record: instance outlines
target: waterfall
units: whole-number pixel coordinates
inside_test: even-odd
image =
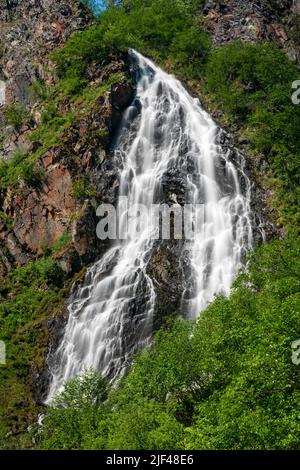
[[[190,264],[190,269],[182,284],[182,308],[187,317],[194,318],[203,310],[216,294],[228,294],[233,281],[241,265],[243,256],[253,243],[250,206],[251,186],[243,170],[243,159],[238,155],[234,163],[218,142],[218,128],[208,114],[202,109],[199,100],[193,99],[178,80],[163,71],[136,51],[130,51],[137,73],[137,92],[135,100],[125,113],[121,131],[115,149],[121,157],[123,167],[120,176],[119,211],[122,215],[120,225],[125,224],[126,209],[122,205],[126,196],[129,208],[141,203],[147,207],[160,202],[162,178],[171,167],[180,173],[185,182],[185,202],[198,208],[188,216],[194,228],[197,219],[196,236],[183,242]],[[127,238],[114,243],[110,250],[87,272],[83,285],[71,298],[68,305],[69,317],[62,340],[51,361],[51,381],[48,401],[63,388],[64,383],[86,368],[95,368],[105,376],[114,377],[124,373],[133,353],[146,346],[151,338],[156,301],[155,288],[147,270],[154,244],[153,233],[158,230],[152,217],[145,221],[142,231],[137,230],[138,213],[131,214]]]

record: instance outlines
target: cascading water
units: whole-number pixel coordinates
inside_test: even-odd
[[[234,165],[216,142],[217,128],[208,114],[202,109],[198,100],[192,98],[178,80],[164,72],[137,52],[131,51],[132,59],[135,63],[138,74],[136,99],[125,113],[122,129],[115,150],[121,154],[123,166],[120,178],[119,211],[122,215],[120,225],[126,225],[126,210],[122,205],[122,198],[127,197],[129,209],[140,203],[149,208],[151,204],[160,202],[162,180],[167,170],[173,166],[184,175],[186,183],[185,203],[197,205],[198,224],[195,238],[185,242],[185,251],[188,255],[191,268],[189,277],[183,285],[183,311],[189,317],[194,319],[217,293],[228,293],[246,250],[252,246],[252,234],[250,212],[250,184],[242,169],[242,160]],[[157,229],[153,217],[146,220],[141,232],[137,227],[140,222],[137,212],[131,210],[128,237],[115,243],[105,256],[88,271],[83,286],[69,301],[69,317],[62,342],[52,358],[52,376],[48,401],[63,388],[64,382],[77,375],[86,368],[95,368],[105,376],[114,377],[126,370],[130,356],[136,351],[144,347],[151,337],[156,298],[153,283],[147,272],[147,268],[155,242],[151,236]],[[240,187],[241,177],[245,183],[243,193]]]

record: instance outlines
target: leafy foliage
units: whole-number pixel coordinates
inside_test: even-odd
[[[76,179],[73,186],[72,197],[79,201],[84,201],[85,199],[93,197],[96,194],[95,189],[87,179],[87,178],[81,176]]]
[[[90,441],[99,427],[103,425],[102,421],[104,417],[103,404],[107,397],[108,390],[108,386],[104,380],[96,373],[92,371],[86,371],[82,376],[69,382],[62,393],[58,395],[50,407],[43,423],[42,432],[45,438],[46,448],[69,449],[86,449],[89,445]],[[53,433],[53,425],[55,428],[55,433]]]
[[[9,186],[13,186],[17,185],[22,182],[29,186],[34,187],[39,187],[42,181],[43,181],[44,173],[43,169],[39,166],[36,163],[32,158],[28,158],[27,153],[22,150],[19,150],[14,153],[12,160],[8,161],[2,160],[0,162],[0,184],[2,188],[6,188]]]
[[[86,77],[85,72],[89,63],[96,61],[105,61],[113,54],[117,52],[127,52],[128,48],[137,48],[159,60],[166,60],[170,53],[176,64],[181,65],[186,60],[190,72],[199,74],[199,69],[206,62],[210,46],[210,42],[207,35],[203,32],[199,32],[196,28],[198,13],[198,2],[192,1],[154,0],[156,1],[126,0],[116,7],[110,5],[106,11],[100,15],[98,23],[87,30],[74,34],[62,49],[55,52],[54,59],[58,66],[58,72],[61,78],[64,89],[71,94],[78,93],[86,84]]]
[[[22,267],[15,268],[5,279],[1,278],[0,293],[0,325],[1,339],[6,343],[7,364],[0,367],[0,412],[1,416],[0,431],[1,436],[7,436],[3,443],[0,438],[0,446],[11,449],[17,446],[24,448],[30,447],[32,444],[26,431],[30,421],[36,418],[37,407],[31,395],[31,386],[30,371],[36,370],[43,365],[47,349],[47,325],[46,320],[57,311],[61,310],[65,297],[68,293],[69,284],[65,282],[64,274],[53,259],[45,256]]]
[[[299,430],[300,367],[292,363],[291,343],[300,336],[300,282],[299,241],[288,241],[272,242],[263,247],[254,255],[248,272],[237,280],[234,291],[229,298],[219,297],[213,302],[196,323],[181,321],[168,331],[160,331],[156,337],[154,347],[143,352],[135,360],[131,370],[118,386],[110,391],[108,399],[101,404],[101,408],[93,406],[86,415],[87,421],[84,426],[77,424],[72,429],[72,423],[78,423],[73,410],[84,404],[88,395],[85,386],[82,394],[82,379],[73,380],[67,389],[69,411],[59,409],[55,404],[51,407],[40,435],[42,448],[74,448],[105,449],[300,449]],[[70,431],[60,438],[63,428]]]
[[[270,167],[278,182],[278,197],[284,201],[285,221],[291,221],[299,226],[300,180],[300,135],[299,131],[300,121],[300,107],[293,105],[291,98],[293,81],[299,78],[299,70],[281,51],[271,44],[257,45],[235,42],[228,46],[217,49],[212,53],[207,70],[207,89],[215,103],[229,114],[233,121],[244,128],[249,137],[253,150],[261,154]]]
[[[12,104],[5,107],[4,111],[5,121],[6,125],[10,125],[14,127],[16,129],[20,128],[25,122],[28,117],[28,113],[25,107],[16,104]]]

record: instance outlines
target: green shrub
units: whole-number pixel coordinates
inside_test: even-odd
[[[14,270],[9,276],[9,281],[14,283],[14,289],[22,288],[30,285],[41,286],[45,283],[49,286],[55,286],[59,287],[62,283],[64,275],[63,273],[57,265],[53,259],[49,258],[41,258],[41,259]]]
[[[210,47],[210,42],[206,33],[197,31],[196,24],[199,16],[198,7],[198,2],[191,1],[171,0],[139,1],[131,0],[122,2],[118,7],[110,6],[108,10],[101,14],[97,24],[87,30],[74,34],[64,47],[54,53],[53,58],[58,66],[58,73],[62,80],[61,85],[66,94],[77,94],[87,83],[85,73],[88,64],[94,61],[107,61],[117,51],[125,52],[130,48],[137,48],[159,60],[167,59],[171,55],[175,63],[181,67],[185,65],[191,70],[199,72],[198,68],[206,61]]]
[[[0,211],[0,220],[5,224],[7,228],[11,228],[13,225],[13,221],[11,217],[4,212],[2,211]]]
[[[218,297],[199,318],[196,322],[179,321],[171,330],[158,332],[154,345],[136,357],[129,373],[109,394],[103,405],[89,407],[86,414],[82,412],[89,396],[97,396],[97,385],[92,382],[91,394],[78,378],[66,387],[67,401],[72,405],[64,409],[52,406],[47,415],[45,428],[40,431],[41,449],[69,448],[80,449],[190,449],[300,449],[299,432],[300,368],[292,362],[292,342],[300,338],[300,242],[287,240],[274,242],[262,247],[254,254],[248,272],[240,276],[230,297]],[[103,389],[101,381],[99,391]]]
[[[15,129],[19,129],[26,121],[27,120],[29,115],[28,112],[25,107],[22,106],[17,104],[13,104],[6,106],[4,111],[5,121],[6,125],[10,125],[14,127]]]
[[[272,170],[273,175],[278,179],[277,187],[278,199],[284,201],[286,220],[299,226],[299,214],[300,150],[300,107],[293,105],[291,98],[293,81],[299,78],[299,71],[295,64],[288,59],[284,52],[269,44],[257,45],[235,42],[228,46],[217,49],[212,53],[208,66],[206,76],[206,88],[216,105],[230,115],[232,121],[247,131],[254,152],[262,154],[264,159]]]
[[[53,244],[52,248],[51,248],[54,253],[56,252],[60,252],[63,249],[67,247],[70,243],[72,239],[72,237],[70,234],[66,233],[65,233]]]
[[[30,89],[30,93],[33,98],[40,101],[46,100],[48,97],[48,91],[47,86],[45,82],[40,80],[39,80],[32,82]]]
[[[70,381],[66,386],[63,392],[56,397],[52,404],[48,407],[47,414],[42,427],[39,431],[43,437],[41,449],[49,449],[47,448],[68,450],[75,449],[88,449],[92,447],[92,442],[97,434],[99,427],[105,418],[105,412],[103,402],[106,400],[108,392],[108,384],[96,372],[90,371],[86,371],[79,377]]]
[[[95,196],[96,192],[92,185],[91,184],[88,180],[87,177],[78,177],[75,181],[73,185],[73,189],[71,194],[73,198],[77,200],[82,202],[86,199]]]
[[[27,185],[33,187],[39,187],[44,178],[44,172],[42,168],[22,150],[19,150],[14,153],[12,160],[8,161],[0,161],[0,183],[2,188],[6,188],[9,186],[15,186],[23,182]]]
[[[197,78],[201,77],[201,72],[204,70],[203,65],[207,62],[211,48],[211,43],[206,33],[205,33],[194,26],[187,31],[181,31],[175,34],[174,38],[170,46],[170,57],[177,70],[177,68],[190,78]]]

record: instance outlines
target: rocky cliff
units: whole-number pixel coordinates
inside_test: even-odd
[[[0,5],[0,88],[0,122],[4,123],[3,107],[13,105],[33,110],[35,102],[31,92],[31,84],[38,80],[44,80],[49,83],[54,82],[53,72],[54,66],[50,59],[50,54],[54,49],[63,45],[73,32],[87,27],[91,22],[89,13],[80,2],[74,2],[43,0],[30,0],[26,2],[19,0],[1,0]],[[15,150],[26,143],[26,137],[28,133],[28,125],[16,133],[12,127],[5,127],[2,131],[2,157],[10,158]]]
[[[17,294],[9,277],[16,267],[32,266],[33,277],[38,277],[38,267],[29,263],[41,259],[54,264],[54,271],[59,273],[55,287],[40,280],[29,282],[24,291],[29,297],[25,300],[26,320],[19,307],[13,316],[19,327],[8,332],[1,323],[1,338],[7,342],[8,367],[1,370],[0,395],[1,431],[13,437],[10,446],[15,446],[15,439],[26,430],[32,410],[36,416],[36,404],[44,396],[46,384],[45,361],[49,345],[49,327],[53,334],[61,334],[60,328],[64,315],[64,304],[76,275],[103,252],[107,246],[96,238],[96,206],[103,202],[114,203],[118,190],[118,175],[120,163],[110,148],[124,111],[133,97],[134,91],[126,56],[114,54],[106,60],[90,62],[85,74],[85,89],[79,96],[65,93],[65,89],[60,86],[56,63],[52,57],[52,52],[61,48],[72,34],[92,24],[91,14],[80,1],[46,0],[0,1],[0,242],[0,302],[11,302]],[[20,329],[24,324],[29,335],[24,343],[19,339]],[[44,295],[49,298],[49,307],[40,300]],[[35,294],[39,298],[37,310],[33,307]],[[48,323],[57,313],[59,322]],[[29,294],[30,284],[34,292]],[[25,373],[20,373],[25,365]],[[27,350],[31,359],[27,359]]]
[[[119,166],[108,159],[110,144],[124,108],[130,101],[133,91],[126,77],[128,68],[122,57],[113,57],[109,64],[93,64],[87,72],[91,90],[95,92],[92,100],[79,103],[71,103],[67,100],[58,98],[53,112],[58,114],[58,119],[64,119],[66,115],[71,116],[67,123],[59,129],[55,143],[45,143],[45,138],[32,135],[41,125],[47,110],[45,100],[40,100],[38,94],[34,92],[34,85],[38,84],[45,88],[54,87],[57,80],[55,66],[51,58],[51,52],[64,44],[71,34],[91,24],[90,12],[79,2],[39,0],[6,2],[1,0],[0,32],[1,50],[0,71],[2,94],[0,113],[1,126],[0,157],[3,161],[26,158],[34,159],[34,172],[40,176],[36,179],[18,176],[13,184],[9,183],[0,189],[0,271],[3,275],[11,270],[13,266],[26,264],[29,260],[41,255],[46,246],[50,246],[67,232],[72,234],[73,240],[72,246],[57,260],[61,268],[69,274],[80,268],[81,264],[93,260],[102,249],[96,238],[95,225],[95,212],[90,206],[102,202],[113,202],[117,190],[115,176]],[[117,77],[112,85],[104,86],[111,76]],[[43,130],[51,132],[50,124],[46,122]]]
[[[202,11],[206,20],[206,27],[216,45],[222,45],[234,40],[241,40],[250,42],[261,41],[272,41],[280,47],[284,49],[290,59],[300,62],[299,22],[300,4],[299,0],[271,0],[243,1],[239,0],[217,1],[209,0],[202,5]]]

